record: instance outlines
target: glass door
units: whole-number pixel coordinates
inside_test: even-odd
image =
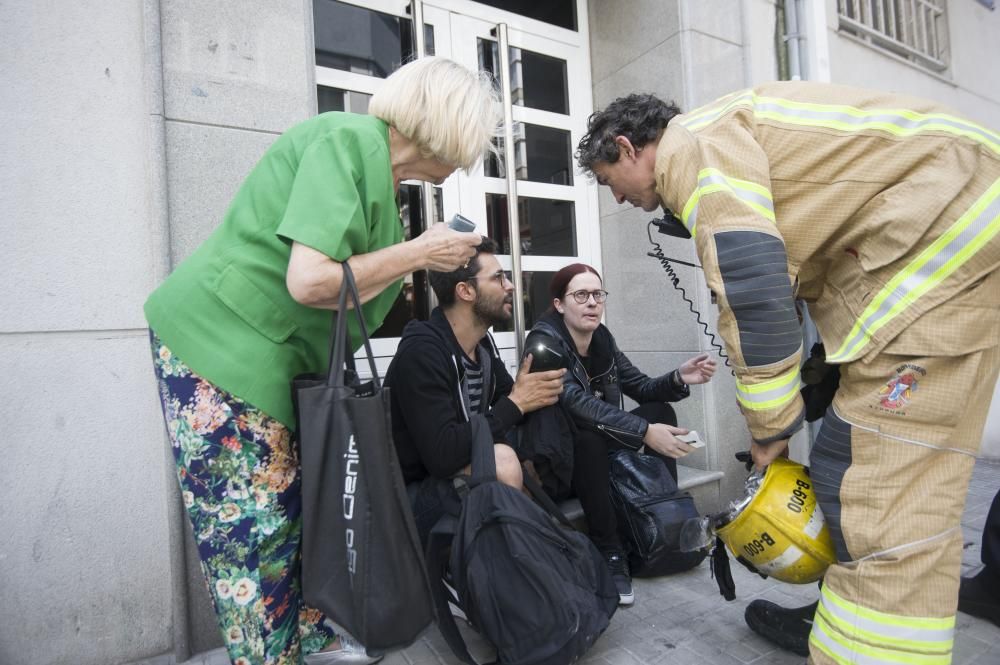
[[[485,69],[500,77],[497,23],[506,22],[514,136],[516,184],[524,310],[527,327],[550,306],[547,288],[552,274],[568,263],[583,261],[601,269],[596,185],[576,171],[572,154],[585,129],[592,106],[585,0],[565,0],[561,19],[551,14],[535,18],[466,0],[433,0],[422,5],[427,53],[449,57],[473,69]],[[410,3],[399,0],[314,0],[318,110],[367,111],[367,102],[385,77],[414,55]],[[434,190],[433,221],[441,221],[458,212],[476,222],[478,230],[500,243],[502,267],[513,270],[507,212],[506,160],[490,159],[470,173],[458,172]],[[395,350],[402,327],[410,318],[426,318],[430,308],[430,291],[423,272],[407,277],[401,297],[376,336],[374,347],[383,373]],[[401,221],[408,239],[426,229],[420,183],[404,181],[400,191]],[[514,325],[493,332],[509,365],[516,367]]]
[[[525,317],[527,328],[549,307],[548,284],[553,273],[570,262],[583,261],[601,269],[594,184],[576,170],[573,154],[592,108],[588,61],[583,48],[508,25],[508,67],[511,93],[519,237]],[[501,245],[503,267],[511,269],[511,240],[508,221],[508,192],[504,160],[488,159],[480,174],[458,174],[461,211],[471,219],[481,220],[481,229]],[[501,74],[497,24],[491,20],[452,12],[451,17],[452,57],[470,67],[488,70],[497,77]],[[504,350],[515,347],[515,333],[509,325],[506,330],[494,330],[497,342]]]

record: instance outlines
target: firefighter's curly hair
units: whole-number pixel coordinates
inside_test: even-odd
[[[613,163],[619,159],[619,149],[615,142],[615,136],[624,136],[637,147],[641,147],[656,139],[672,118],[681,113],[677,105],[672,102],[665,102],[650,94],[632,94],[615,100],[603,110],[594,113],[589,117],[587,132],[580,141],[575,155],[578,161],[579,166],[589,172],[597,161]]]

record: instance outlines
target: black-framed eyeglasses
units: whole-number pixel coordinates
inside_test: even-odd
[[[497,281],[502,287],[507,283],[512,283],[512,275],[511,271],[499,270],[488,276],[488,279],[492,279]],[[478,276],[472,276],[467,281],[477,280]]]
[[[609,292],[605,290],[596,290],[592,291],[584,290],[578,290],[565,294],[568,296],[572,296],[576,303],[581,304],[587,303],[591,296],[593,297],[595,302],[599,304],[605,302]]]

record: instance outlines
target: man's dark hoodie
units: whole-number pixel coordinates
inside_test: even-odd
[[[391,389],[393,436],[404,479],[408,484],[430,476],[445,479],[454,475],[470,463],[472,435],[462,350],[447,319],[440,308],[435,308],[428,321],[412,321],[405,327],[397,350],[387,372],[386,383]],[[508,397],[515,382],[501,360],[492,338],[487,334],[477,345],[478,358],[483,374],[482,404],[495,441],[504,441],[509,431],[520,421],[522,413]]]

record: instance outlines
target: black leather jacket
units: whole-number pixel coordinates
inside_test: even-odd
[[[564,376],[564,387],[559,403],[569,414],[576,426],[598,431],[633,449],[641,448],[648,426],[648,422],[624,409],[624,395],[640,403],[651,402],[674,402],[688,397],[690,393],[688,386],[682,382],[677,369],[657,378],[651,378],[637,369],[619,349],[610,331],[602,324],[595,330],[589,350],[592,374],[588,373],[575,349],[575,345],[560,315],[555,312],[548,312],[534,325],[526,341],[526,354],[538,343],[550,345],[566,358],[568,371]]]

